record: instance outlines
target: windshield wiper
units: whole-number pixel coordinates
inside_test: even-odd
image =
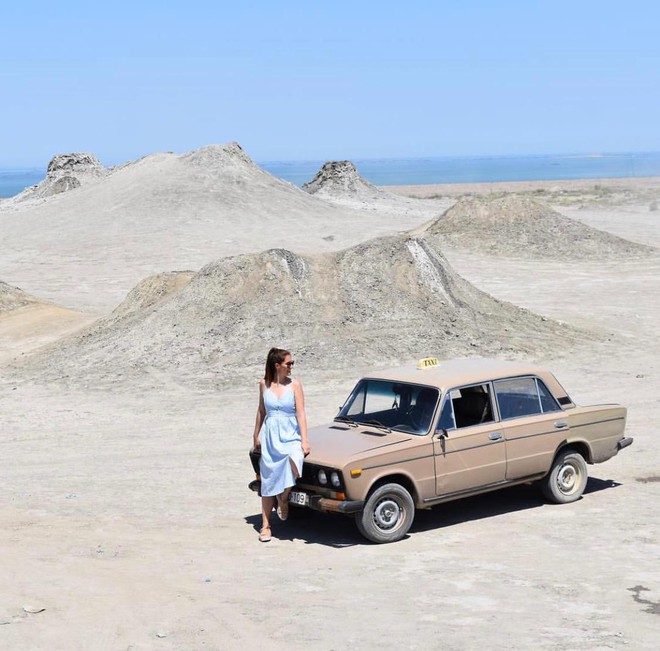
[[[334,418],[334,421],[344,422],[350,425],[350,426],[357,427],[358,425],[352,417],[339,415]]]
[[[374,419],[366,421],[362,421],[362,424],[371,425],[373,425],[388,432],[392,432],[391,428],[385,425],[379,421]]]

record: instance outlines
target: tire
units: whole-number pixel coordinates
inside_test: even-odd
[[[542,481],[541,487],[544,495],[547,499],[555,503],[562,504],[573,502],[581,497],[585,489],[588,477],[587,465],[582,455],[570,449],[558,453],[548,474]]]
[[[398,483],[389,483],[377,487],[369,497],[362,512],[356,514],[356,524],[359,531],[365,538],[376,543],[388,543],[398,541],[406,535],[413,521],[415,508],[413,500],[409,492]]]

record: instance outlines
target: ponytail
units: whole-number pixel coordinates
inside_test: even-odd
[[[276,370],[276,364],[281,364],[290,353],[286,350],[273,347],[268,353],[265,368],[264,378],[267,388],[275,380],[277,375]]]

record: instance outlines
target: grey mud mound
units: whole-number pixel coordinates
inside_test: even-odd
[[[302,189],[311,194],[318,194],[333,197],[342,197],[346,196],[370,199],[375,195],[379,195],[383,192],[365,180],[358,172],[355,166],[351,161],[331,161],[324,163],[313,179],[302,186]]]
[[[25,190],[12,199],[13,203],[17,203],[46,198],[76,189],[89,183],[97,181],[107,175],[109,172],[92,153],[69,153],[54,156],[48,164],[46,177],[42,182]]]
[[[199,269],[211,260],[224,256],[258,252],[269,246],[316,252],[344,249],[364,239],[366,232],[375,237],[407,229],[429,218],[429,214],[401,219],[400,212],[385,220],[382,214],[333,205],[265,172],[255,164],[237,143],[209,146],[181,155],[170,153],[154,154],[120,167],[93,183],[32,202],[0,204],[0,277],[55,303],[92,311],[108,311],[114,308],[141,279],[168,269]],[[77,166],[63,159],[54,167],[64,174]],[[432,213],[439,216],[445,208]]]
[[[545,205],[528,197],[508,195],[503,197],[492,197],[461,199],[439,219],[427,227],[426,234],[439,245],[445,245],[495,255],[535,258],[570,259],[641,256],[656,252],[654,248],[635,243],[588,226],[564,216]]]
[[[180,272],[165,272],[151,276],[143,280],[128,294],[126,298],[111,314],[114,319],[125,317],[130,314],[139,312],[158,304],[179,291],[191,280],[195,273],[191,271],[184,271]]]
[[[331,161],[324,163],[313,179],[302,186],[303,190],[331,204],[391,215],[418,215],[421,219],[438,216],[451,204],[451,200],[428,200],[407,198],[389,192],[370,183],[360,175],[352,161],[345,161]]]
[[[80,334],[56,344],[31,360],[24,372],[37,374],[40,379],[112,380],[118,377],[167,373],[182,380],[225,382],[260,372],[265,352],[272,344],[289,346],[307,369],[340,369],[362,364],[369,366],[389,365],[431,354],[443,357],[490,355],[513,357],[566,348],[583,336],[578,331],[497,300],[475,288],[456,274],[441,253],[422,239],[407,236],[382,237],[340,252],[306,256],[275,248],[261,253],[223,258],[205,266],[178,290],[154,302],[135,300],[135,289],[128,308],[121,307]]]
[[[38,299],[30,295],[18,288],[10,285],[0,280],[0,314],[29,305],[34,305],[39,303]]]

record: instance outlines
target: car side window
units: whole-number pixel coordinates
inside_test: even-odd
[[[439,425],[441,429],[444,422],[451,423],[450,427],[444,427],[446,429],[454,428],[458,429],[474,425],[493,422],[494,418],[489,384],[479,384],[451,390],[448,394],[444,404]]]
[[[547,388],[543,382],[537,378],[536,380],[539,392],[542,409],[544,413],[554,412],[562,410],[557,401]]]
[[[498,380],[494,383],[497,402],[502,420],[556,411],[560,411],[560,407],[552,395],[542,382],[536,378],[529,377]]]
[[[536,383],[534,378],[528,377],[523,378],[519,378],[496,381],[494,384],[500,415],[503,420],[542,413],[542,410]]]

